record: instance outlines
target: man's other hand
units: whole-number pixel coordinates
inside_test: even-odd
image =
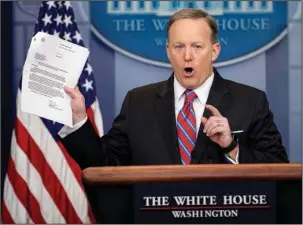
[[[81,93],[78,87],[74,88],[69,88],[71,87],[64,86],[64,89],[67,94],[71,97],[71,104],[73,120],[73,125],[74,125],[82,121],[86,118],[86,114],[85,99],[83,95]]]
[[[223,148],[225,148],[230,145],[233,139],[232,137],[231,130],[229,124],[228,119],[222,116],[218,109],[211,105],[206,105],[205,108],[209,110],[212,114],[212,116],[208,119],[204,117],[202,117],[202,122],[204,126],[203,132],[214,142],[216,143]]]

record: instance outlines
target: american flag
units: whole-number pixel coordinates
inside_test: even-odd
[[[20,105],[21,86],[19,86],[17,97],[17,109],[9,159],[6,178],[5,178],[3,199],[2,206],[2,223],[96,223],[81,181],[81,169],[69,155],[60,141],[57,135],[63,125],[55,122],[22,112]],[[49,1],[42,3],[35,27],[34,35],[40,31],[57,36],[68,41],[84,46],[83,40],[76,24],[73,10],[70,1]],[[78,85],[80,90],[85,97],[88,117],[92,122],[100,137],[103,135],[103,124],[98,102],[92,68],[87,61],[79,80]]]

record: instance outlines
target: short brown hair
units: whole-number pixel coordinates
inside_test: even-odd
[[[167,31],[167,36],[169,39],[169,30],[173,23],[174,23],[179,20],[184,19],[204,19],[211,29],[211,39],[213,43],[217,43],[218,42],[217,38],[218,34],[218,28],[215,19],[206,12],[199,9],[191,8],[185,8],[177,12],[171,16],[168,22]]]

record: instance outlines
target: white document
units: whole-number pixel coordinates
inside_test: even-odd
[[[28,113],[32,114],[73,127],[72,119],[71,100],[70,96],[66,94],[63,88],[65,84],[69,87],[74,87],[76,86],[89,54],[89,50],[83,47],[61,39],[55,36],[47,34],[39,31],[32,39],[23,70],[21,101],[21,110]]]

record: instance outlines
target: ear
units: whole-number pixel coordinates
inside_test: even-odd
[[[218,57],[220,53],[221,47],[220,43],[218,42],[214,44],[213,43],[212,50],[212,61],[214,62]]]

